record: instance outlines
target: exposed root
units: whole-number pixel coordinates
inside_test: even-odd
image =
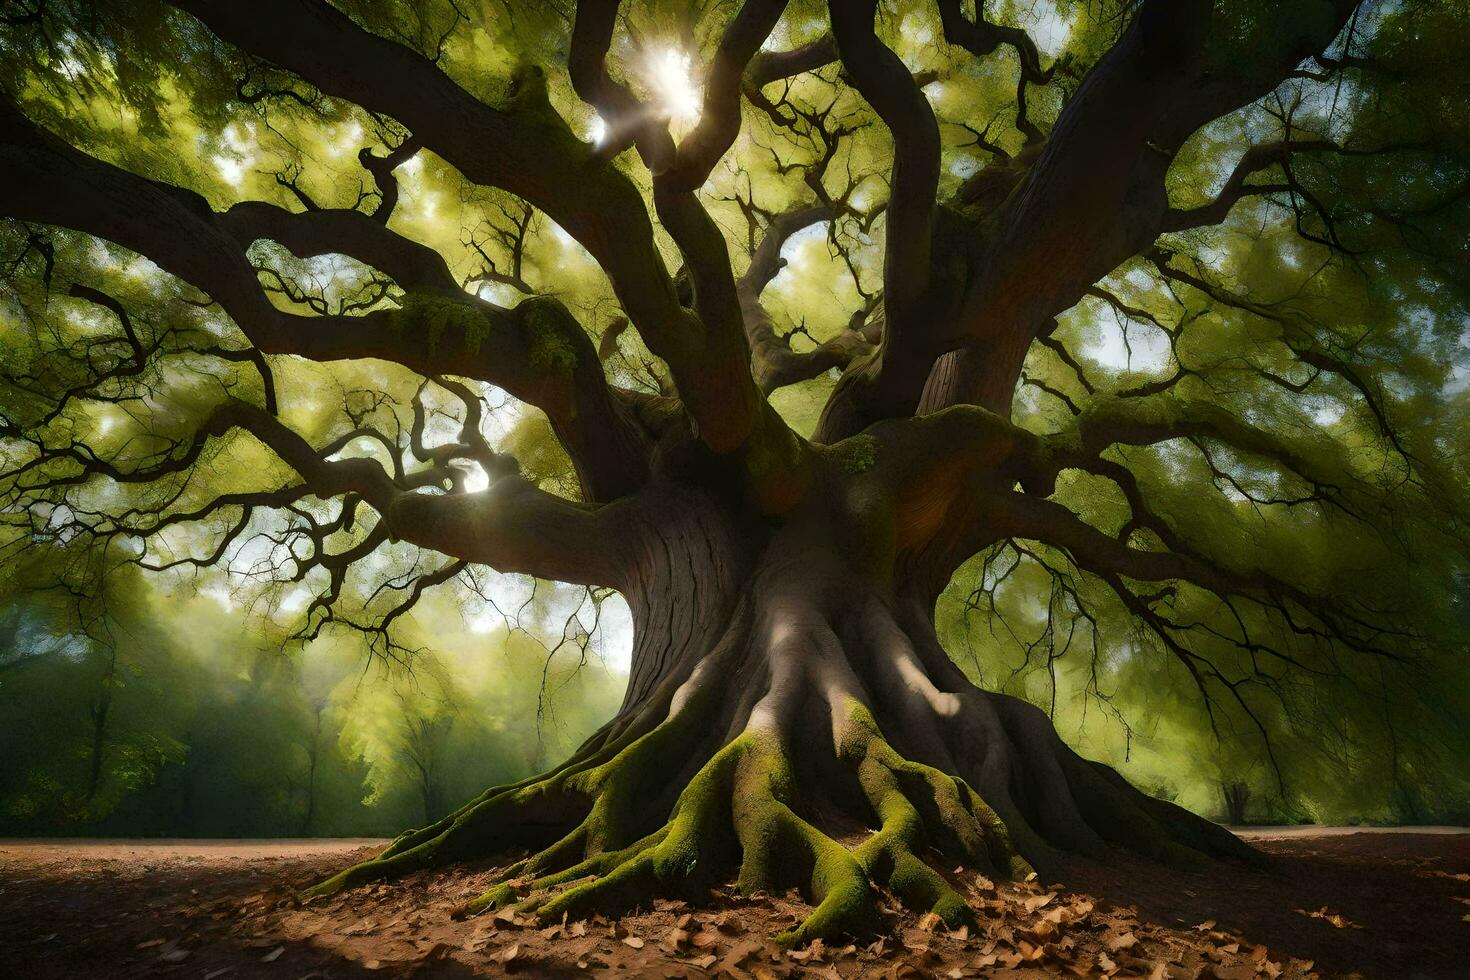
[[[512,880],[501,882],[465,909],[470,913],[513,905],[547,921],[633,905],[654,891],[687,893],[714,880],[712,875],[738,851],[742,856],[737,886],[748,893],[782,886],[794,873],[801,876],[818,908],[806,921],[782,938],[790,942],[870,929],[877,923],[877,907],[861,858],[796,814],[790,805],[795,790],[788,750],[775,737],[749,731],[723,748],[699,770],[678,800],[671,821],[652,834],[621,850],[604,852],[524,884],[531,898],[523,901]],[[543,865],[552,859],[549,849],[524,863]],[[567,884],[572,886],[556,894],[552,890]]]
[[[950,927],[974,923],[973,913],[962,897],[919,856],[930,846],[989,871],[1024,877],[1031,869],[1011,848],[1004,826],[989,807],[960,779],[900,757],[883,738],[867,709],[848,701],[838,751],[871,806],[878,827],[852,850],[799,814],[792,748],[777,734],[750,729],[720,750],[698,771],[679,798],[669,823],[624,848],[602,851],[570,864],[567,858],[590,841],[586,823],[550,847],[509,870],[503,880],[465,908],[467,914],[511,906],[546,921],[629,907],[655,893],[689,894],[715,881],[714,873],[739,854],[738,887],[746,894],[798,884],[816,905],[812,915],[778,940],[798,944],[814,938],[870,932],[880,922],[875,884],[887,886],[912,908],[934,912]],[[630,760],[621,757],[580,778],[610,788]],[[526,880],[526,871],[564,866]]]
[[[861,681],[845,645],[823,614],[776,604],[762,617],[744,618],[740,632],[620,723],[599,733],[562,767],[541,777],[492,790],[430,827],[401,836],[377,858],[343,871],[306,894],[324,895],[374,879],[526,846],[531,852],[461,912],[470,915],[509,907],[546,922],[623,911],[661,894],[695,898],[737,869],[736,883],[745,894],[797,886],[815,906],[808,918],[777,938],[786,944],[870,932],[880,924],[879,888],[886,888],[914,911],[933,913],[950,928],[974,923],[974,911],[929,860],[961,863],[998,877],[1024,878],[1039,866],[1050,876],[1059,847],[1097,854],[1116,844],[1168,863],[1196,866],[1212,857],[1245,857],[1255,853],[1224,830],[1133,789],[1113,771],[1080,758],[1062,743],[1043,714],[1023,702],[979,692],[890,622],[864,623],[863,635],[880,639],[859,650],[859,665],[883,685],[876,701]],[[901,753],[884,733],[883,717],[903,736]]]
[[[564,915],[582,915],[598,907],[627,907],[659,889],[675,893],[686,891],[697,875],[712,868],[719,856],[718,848],[728,828],[729,795],[732,773],[745,747],[740,740],[725,747],[696,774],[679,798],[668,824],[626,849],[612,854],[597,855],[562,873],[543,880],[549,886],[593,875],[592,879],[577,884],[537,907],[536,913],[541,919],[554,920]]]
[[[879,831],[855,851],[859,861],[873,880],[885,883],[912,908],[935,912],[951,928],[973,923],[973,911],[946,881],[917,856],[926,840],[983,869],[1023,878],[1031,869],[1011,848],[1008,833],[993,811],[963,780],[902,757],[885,741],[868,711],[856,702],[848,702],[849,730],[843,742],[843,756],[855,760],[864,794],[881,822]],[[921,814],[915,800],[928,805],[927,821]]]

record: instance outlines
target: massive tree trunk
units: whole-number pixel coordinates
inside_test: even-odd
[[[349,869],[315,889],[317,894],[407,870],[523,849],[531,851],[470,912],[517,903],[546,919],[632,905],[656,892],[681,892],[733,875],[745,890],[801,886],[817,907],[811,917],[785,937],[789,941],[862,930],[877,921],[871,882],[888,887],[912,907],[959,925],[973,913],[928,860],[935,853],[999,876],[1054,875],[1060,850],[1097,855],[1113,844],[1177,864],[1252,853],[1224,829],[1135,790],[1111,769],[1085,760],[1064,745],[1040,708],[975,687],[936,640],[932,608],[950,570],[932,546],[926,557],[894,550],[894,520],[911,521],[864,494],[862,443],[833,454],[802,505],[780,520],[759,519],[701,483],[663,481],[643,494],[638,514],[626,523],[631,572],[623,588],[634,613],[636,636],[627,695],[617,715],[560,767],[538,777],[490,790],[435,825],[403,835],[377,859]]]

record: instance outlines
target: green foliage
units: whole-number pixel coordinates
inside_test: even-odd
[[[1462,596],[1426,592],[1422,585],[1442,573],[1420,566],[1421,579],[1369,572],[1385,601],[1413,602],[1422,627],[1453,639],[1429,660],[1384,665],[1371,656],[1293,647],[1301,662],[1296,677],[1267,654],[1242,650],[1225,640],[1236,615],[1214,598],[1186,592],[1176,598],[1175,618],[1216,632],[1213,642],[1191,642],[1231,679],[1246,678],[1264,662],[1264,680],[1244,680],[1239,703],[1223,698],[1206,707],[1185,665],[1158,646],[1157,639],[1131,622],[1108,589],[1082,576],[1050,573],[1066,564],[1060,553],[1036,546],[1029,555],[996,552],[973,561],[957,575],[938,605],[940,638],[975,682],[1031,701],[1049,710],[1060,734],[1084,755],[1112,765],[1149,793],[1219,819],[1229,817],[1225,788],[1244,787],[1246,819],[1261,823],[1315,822],[1329,824],[1464,823],[1470,816],[1470,733],[1462,723],[1470,709],[1470,682],[1462,654],[1470,642],[1470,608]],[[1344,567],[1351,545],[1326,532],[1312,543],[1283,542],[1280,561],[1330,577],[1351,577]],[[1081,507],[1117,507],[1080,481],[1063,491]],[[1195,525],[1202,538],[1224,524]],[[1463,563],[1449,580],[1465,582]],[[1247,620],[1265,636],[1269,626]]]

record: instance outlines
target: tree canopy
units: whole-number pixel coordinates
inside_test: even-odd
[[[160,589],[220,588],[274,617],[297,642],[357,636],[374,656],[410,664],[430,639],[402,628],[440,591],[477,615],[493,615],[505,575],[568,583],[546,645],[582,650],[611,591],[649,591],[638,528],[658,523],[646,489],[706,464],[760,522],[796,513],[830,471],[852,477],[851,505],[887,529],[890,575],[921,582],[951,657],[982,685],[1028,696],[1096,754],[1129,758],[1136,733],[1213,747],[1225,783],[1247,770],[1260,792],[1370,778],[1360,810],[1406,818],[1447,812],[1466,791],[1470,448],[1470,13],[1456,0],[1110,0],[671,3],[280,0],[108,4],[10,0],[0,6],[0,251],[4,305],[0,328],[0,543],[9,589],[65,595],[96,633],[107,618],[105,581],[145,569]],[[660,679],[635,656],[629,699]]]

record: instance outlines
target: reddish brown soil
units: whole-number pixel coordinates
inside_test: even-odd
[[[972,934],[947,932],[930,921],[889,909],[885,935],[793,951],[779,949],[767,939],[808,910],[796,895],[738,898],[720,889],[696,907],[666,900],[614,922],[599,919],[541,929],[503,917],[452,920],[451,909],[481,891],[494,876],[489,866],[427,874],[301,907],[292,891],[369,852],[364,842],[0,842],[0,975],[21,980],[166,977],[225,980],[241,977],[315,978],[403,976],[452,978],[512,974],[525,977],[946,977],[985,976],[1250,977],[1353,976],[1391,978],[1470,977],[1470,835],[1350,833],[1321,836],[1266,836],[1255,842],[1277,860],[1267,873],[1224,866],[1207,875],[1183,874],[1123,856],[1108,866],[1078,862],[1065,889],[986,883],[970,873],[952,875],[979,911],[980,927]]]

